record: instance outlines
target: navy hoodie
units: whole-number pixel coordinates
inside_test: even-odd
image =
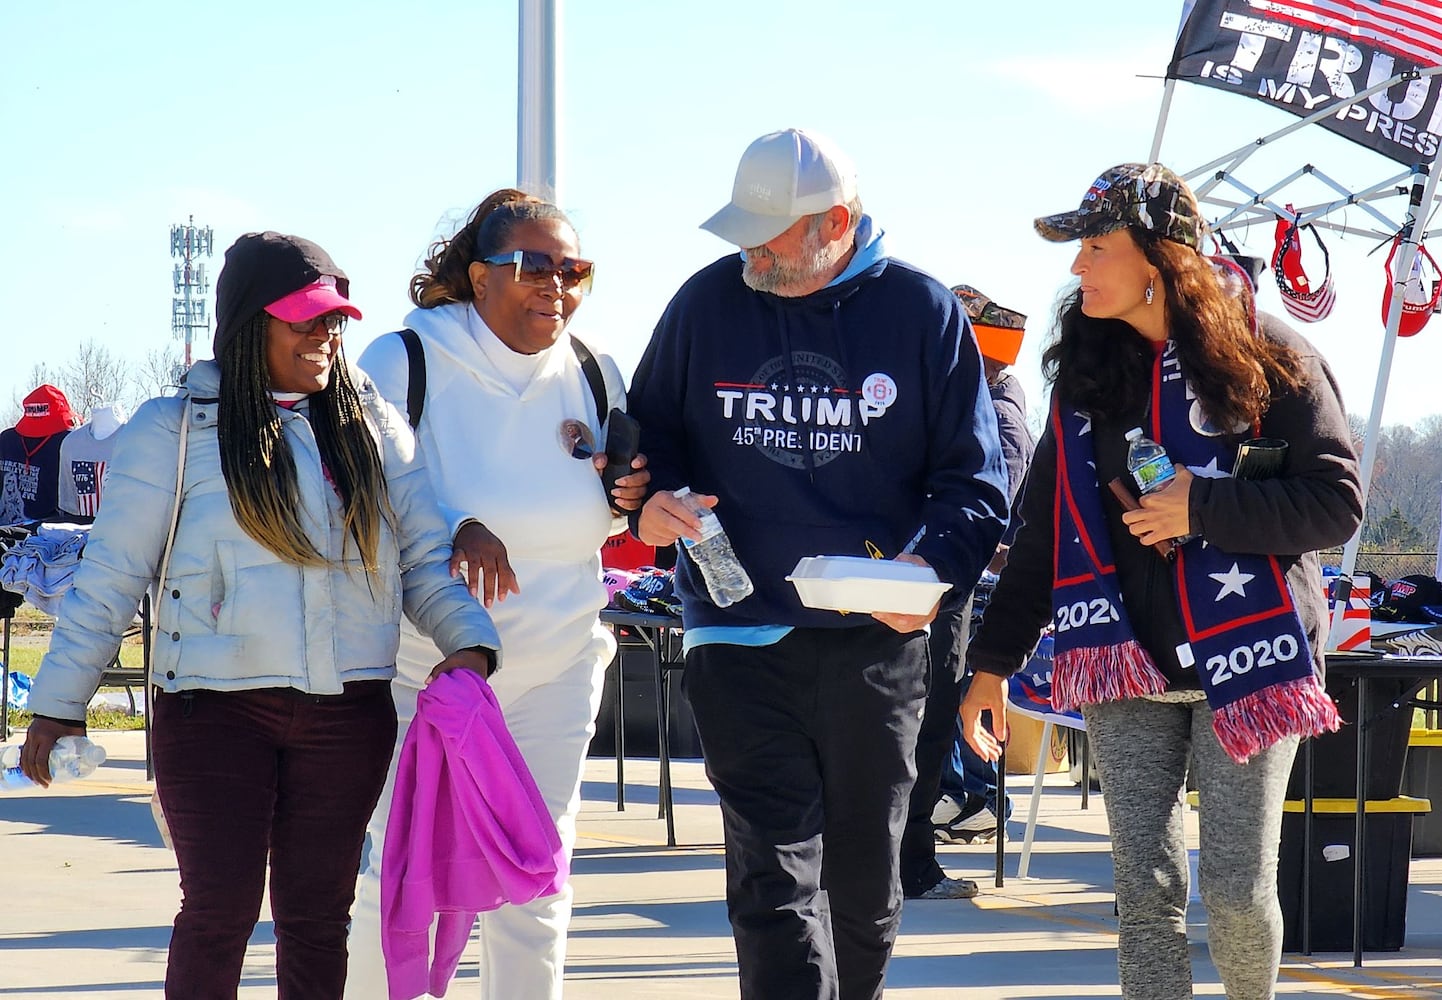
[[[870,616],[804,608],[787,577],[803,555],[866,555],[868,541],[891,559],[925,526],[915,551],[960,593],[969,592],[993,553],[1007,520],[1007,476],[975,339],[954,295],[937,281],[896,259],[880,258],[852,278],[803,297],[781,297],[751,290],[743,283],[740,255],[729,255],[698,272],[678,291],[663,315],[634,375],[628,406],[640,422],[654,490],[691,489],[720,497],[715,511],[755,586],[755,594],[723,610],[711,603],[701,575],[688,558],[678,560],[676,581],[686,627],[769,625],[855,627],[872,623]]]

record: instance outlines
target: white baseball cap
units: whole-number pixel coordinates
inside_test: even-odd
[[[857,194],[856,173],[851,161],[832,141],[815,133],[789,129],[758,137],[743,153],[735,177],[731,201],[699,227],[743,249],[759,247],[780,235],[803,217],[824,212],[836,205],[850,203]]]

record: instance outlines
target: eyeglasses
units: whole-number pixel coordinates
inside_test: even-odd
[[[540,286],[552,285],[559,277],[562,290],[567,291],[578,287],[586,295],[591,289],[594,271],[594,263],[588,260],[566,257],[557,263],[546,252],[527,250],[517,250],[512,252],[481,258],[481,262],[491,266],[512,266],[514,270],[514,281],[521,284]]]
[[[328,313],[299,322],[292,322],[287,325],[293,332],[304,335],[313,333],[318,325],[323,323],[327,333],[331,335],[338,335],[343,332],[347,322],[347,315],[338,311]]]

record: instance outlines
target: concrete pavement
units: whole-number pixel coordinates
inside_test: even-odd
[[[135,1000],[160,996],[169,930],[179,897],[173,856],[161,845],[150,818],[141,733],[99,733],[112,758],[94,777],[48,792],[0,793],[0,1000]],[[595,758],[588,764],[575,869],[576,906],[567,971],[568,999],[737,998],[734,954],[723,904],[724,880],[718,809],[698,762],[675,763],[678,847],[666,849],[664,822],[656,818],[656,762],[627,760],[627,809],[615,810],[614,762]],[[950,871],[983,881],[978,900],[908,902],[888,982],[887,998],[982,1000],[1117,997],[1109,848],[1100,798],[1081,812],[1078,794],[1056,776],[1045,790],[1030,881],[1015,880],[1017,848],[1009,849],[1006,887],[992,888],[990,845],[941,849]],[[1399,953],[1369,953],[1363,969],[1352,969],[1349,954],[1286,956],[1279,997],[1442,998],[1442,858],[1412,862],[1407,947]],[[241,998],[274,997],[274,941],[266,910],[248,949]],[[1205,914],[1194,904],[1192,933],[1197,996],[1224,996],[1205,949]],[[476,962],[472,948],[450,996],[475,996]],[[1017,817],[1025,816],[1030,785],[1012,789]]]

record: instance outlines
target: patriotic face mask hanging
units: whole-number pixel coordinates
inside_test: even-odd
[[[1330,256],[1316,228],[1309,224],[1301,228],[1293,221],[1278,216],[1276,231],[1276,247],[1272,260],[1272,270],[1282,297],[1282,303],[1290,315],[1302,322],[1317,322],[1330,314],[1335,302],[1335,288],[1330,267]],[[1309,230],[1323,256],[1324,275],[1320,283],[1314,283],[1308,277],[1302,265],[1300,241],[1300,229]]]

